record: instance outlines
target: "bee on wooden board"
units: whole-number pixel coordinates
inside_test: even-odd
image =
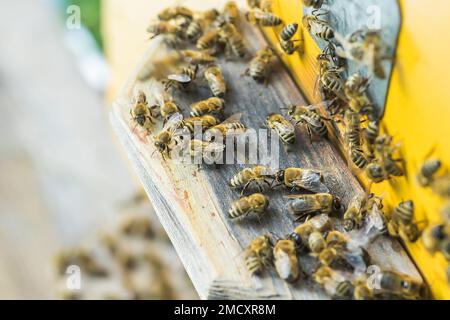
[[[132,129],[134,133],[137,125],[144,130],[147,135],[152,131],[152,128],[155,123],[155,117],[152,112],[152,108],[148,107],[147,97],[143,91],[138,91],[135,97],[135,101],[133,106],[131,107],[130,112],[131,120],[135,122],[136,126]]]
[[[307,14],[303,16],[302,21],[303,25],[308,32],[322,40],[329,41],[334,38],[334,32],[330,25],[329,25],[327,21],[321,19],[320,17],[329,13],[327,12],[320,12],[317,10],[313,10],[311,14]]]
[[[296,245],[294,241],[290,240],[280,239],[276,243],[273,249],[274,264],[278,275],[282,280],[289,282],[295,282],[299,277],[300,272],[298,262]]]
[[[180,51],[181,55],[185,61],[192,64],[193,65],[205,65],[213,63],[217,60],[215,57],[209,54],[208,50],[196,51],[198,50],[182,50]]]
[[[160,132],[153,138],[156,149],[158,151],[162,154],[163,158],[171,158],[170,154],[172,150],[179,142],[177,138],[184,134],[183,130],[180,128],[183,122],[183,116],[179,113],[175,113],[170,117]]]
[[[309,237],[313,232],[318,232],[323,233],[331,228],[331,222],[330,217],[326,214],[320,214],[313,217],[301,224],[296,227],[290,237],[291,239],[295,239],[297,246],[307,246]]]
[[[220,98],[224,98],[224,97],[226,93],[226,83],[221,71],[221,70],[218,65],[212,64],[206,68],[204,72],[204,76],[208,83],[210,89],[213,95]]]
[[[279,136],[281,140],[285,145],[294,144],[296,140],[295,127],[287,120],[280,114],[274,114],[269,114],[266,119],[266,123],[267,127],[275,132]]]
[[[277,183],[272,187],[283,186],[292,190],[292,191],[299,190],[306,190],[311,192],[320,193],[327,193],[330,191],[327,187],[323,182],[323,176],[321,171],[311,169],[307,169],[297,168],[292,167],[283,170],[279,170],[274,177],[274,183]]]
[[[218,141],[223,142],[228,137],[240,135],[245,133],[247,129],[245,125],[240,121],[242,114],[238,113],[231,116],[222,122],[206,130],[204,136],[204,140],[209,141]]]
[[[190,139],[186,144],[186,148],[182,151],[188,150],[183,155],[184,157],[188,156],[191,159],[196,159],[200,159],[204,160],[206,164],[213,164],[219,162],[223,156],[223,152],[226,146],[220,143],[203,141],[198,139]]]
[[[158,21],[152,23],[148,26],[147,31],[150,35],[150,39],[152,39],[159,35],[176,35],[177,37],[181,37],[182,28],[181,30],[178,26],[173,24],[173,23],[165,21]]]
[[[245,192],[245,190],[253,185],[257,187],[260,192],[264,191],[264,187],[271,188],[271,183],[273,179],[274,173],[272,169],[265,166],[258,165],[250,168],[246,168],[236,174],[230,181],[230,186],[233,188],[237,188],[242,189],[241,195]]]
[[[165,91],[168,91],[173,88],[180,90],[185,89],[190,83],[196,79],[198,69],[198,65],[191,65],[185,66],[180,68],[177,73],[168,75],[166,79],[162,81]]]
[[[285,197],[291,200],[288,204],[288,208],[290,213],[295,219],[297,221],[309,216],[320,214],[325,214],[329,215],[335,212],[339,212],[341,210],[341,206],[340,199],[337,197],[327,193],[320,193],[316,194],[290,195]]]
[[[244,74],[251,76],[254,80],[259,81],[263,81],[267,84],[269,76],[273,69],[274,59],[275,55],[272,48],[268,47],[259,50],[254,58],[250,62],[248,68],[244,72]]]
[[[242,36],[238,31],[235,25],[231,23],[224,23],[219,29],[218,37],[221,43],[225,44],[225,53],[227,57],[235,55],[241,58],[245,56],[247,52],[247,49],[245,45],[244,40]]]
[[[374,275],[377,285],[376,292],[393,294],[399,297],[407,299],[420,299],[425,297],[426,289],[422,281],[413,278],[407,275],[391,271],[383,271]]]
[[[193,11],[186,7],[182,6],[177,6],[173,7],[169,7],[161,11],[158,15],[159,20],[167,21],[171,20],[179,16],[182,16],[187,18],[192,19],[194,15]]]
[[[245,14],[245,16],[248,22],[252,24],[257,25],[264,27],[273,27],[281,25],[284,22],[281,18],[274,14],[270,12],[265,12],[258,8],[250,8]]]
[[[298,30],[299,25],[296,23],[292,23],[285,26],[282,30],[280,34],[280,47],[286,54],[291,55],[297,51],[301,53],[304,51],[304,42],[302,30],[300,30],[300,39],[291,39],[294,37]],[[299,42],[298,45],[294,43]]]
[[[223,112],[225,105],[225,100],[217,97],[212,97],[207,99],[199,101],[191,105],[191,111],[190,115],[194,117],[199,117],[204,115],[209,114],[220,116],[224,113]]]
[[[258,237],[251,241],[251,242],[245,251],[245,263],[248,270],[251,274],[259,273],[266,268],[270,266],[273,256],[272,252],[272,248],[269,237],[265,235]]]
[[[165,92],[164,87],[159,83],[155,81],[152,81],[149,86],[149,90],[156,104],[151,108],[159,108],[160,115],[163,117],[164,121],[167,121],[170,117],[176,113],[180,113],[181,111],[180,107],[174,102],[172,98],[169,94]]]
[[[255,193],[245,197],[242,197],[238,200],[234,202],[228,212],[231,219],[242,218],[254,213],[259,218],[265,213],[269,205],[269,199],[264,195],[260,193]]]
[[[196,126],[200,127],[202,132],[204,132],[210,128],[220,123],[219,119],[216,117],[210,114],[206,114],[201,116],[195,117],[189,117],[182,120],[182,127],[186,128],[192,135],[193,133],[194,135]]]
[[[302,0],[304,6],[309,7],[316,9],[320,9],[322,6],[324,2],[324,0]]]
[[[331,119],[325,117],[318,114],[317,110],[317,106],[306,106],[292,105],[288,107],[288,114],[295,123],[305,125],[311,142],[313,139],[313,135],[316,135],[320,137],[326,137],[328,133],[328,129],[324,121],[330,121]]]
[[[329,296],[335,299],[350,299],[353,295],[354,288],[350,280],[350,276],[349,276],[342,272],[338,271],[326,266],[320,266],[316,271],[313,276],[314,281],[322,285],[325,290]]]

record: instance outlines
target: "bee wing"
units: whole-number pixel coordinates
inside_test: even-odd
[[[192,81],[191,77],[185,74],[172,74],[167,77],[169,80],[173,80],[182,83],[186,83],[186,84]]]
[[[330,192],[328,188],[325,184],[322,183],[322,176],[321,172],[313,170],[305,170],[303,174],[302,175],[301,179],[295,180],[294,179],[293,184],[297,186],[315,193],[328,193]]]
[[[242,116],[242,113],[238,113],[231,115],[231,116],[224,120],[221,124],[232,123],[239,122]]]
[[[173,133],[174,132],[179,128],[183,120],[183,117],[181,113],[175,113],[170,117],[164,126],[162,130],[163,131],[169,131]]]
[[[293,196],[284,196],[287,198],[292,199],[294,199],[287,204],[287,205],[290,212],[294,215],[299,215],[303,216],[311,214],[317,211],[317,205],[315,201],[309,201],[304,198],[301,197],[301,195],[298,195],[297,199]]]

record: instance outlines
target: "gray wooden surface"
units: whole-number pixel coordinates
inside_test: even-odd
[[[327,298],[324,292],[309,280],[302,279],[293,285],[288,285],[276,277],[273,271],[259,278],[250,276],[244,267],[243,251],[250,241],[257,236],[268,232],[283,235],[293,230],[294,224],[284,209],[285,201],[282,197],[287,191],[270,191],[270,211],[260,222],[248,220],[238,223],[228,220],[227,211],[231,201],[239,197],[239,192],[231,190],[226,183],[242,168],[236,165],[226,165],[216,168],[203,167],[199,172],[196,166],[178,165],[171,161],[163,161],[158,153],[152,156],[155,147],[150,143],[143,143],[131,132],[129,110],[124,101],[130,101],[134,85],[144,85],[136,81],[136,74],[131,77],[114,106],[111,115],[112,123],[126,150],[160,218],[201,298],[250,298],[317,299]],[[292,103],[301,104],[306,103],[293,81],[279,63],[267,87],[256,83],[251,78],[239,76],[246,66],[246,62],[221,60],[221,66],[230,91],[227,97],[226,113],[230,115],[239,112],[243,112],[243,121],[248,127],[259,128],[268,113],[280,112],[280,108]],[[290,166],[321,169],[325,172],[325,180],[331,191],[340,197],[346,205],[353,195],[363,191],[334,147],[326,140],[310,143],[305,129],[298,129],[296,151],[286,153],[281,149],[281,166]],[[374,263],[382,267],[396,270],[418,276],[416,269],[397,242],[381,237],[369,249]],[[186,109],[189,103],[210,96],[204,87],[200,86],[188,94],[178,98],[178,102]],[[252,52],[266,43],[260,33],[250,28],[245,28],[245,35]],[[302,268],[310,272],[315,266],[310,257],[301,257],[300,262]],[[146,59],[157,51],[158,47],[153,44]]]
[[[362,28],[374,28],[374,22],[379,17],[382,38],[387,45],[389,54],[394,57],[397,45],[401,24],[401,11],[397,0],[326,0],[322,10],[329,11],[329,14],[322,19],[328,19],[331,27],[343,36],[350,34]],[[381,117],[383,115],[390,79],[394,64],[394,61],[385,60],[383,63],[386,73],[386,79],[382,79],[372,76],[372,81],[368,91]],[[347,76],[359,71],[363,75],[370,76],[366,68],[352,61],[348,61],[348,68],[345,73]],[[324,49],[327,44],[325,41],[315,38],[320,48]],[[312,9],[304,7],[304,13],[310,13]]]

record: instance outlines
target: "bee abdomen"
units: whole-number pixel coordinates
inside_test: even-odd
[[[368,164],[368,160],[365,157],[363,153],[360,149],[355,148],[351,148],[351,159],[352,161],[357,167],[361,169],[365,168]]]
[[[370,145],[374,144],[375,141],[379,134],[379,126],[377,122],[375,121],[370,121],[366,129],[365,130],[365,137],[367,141]]]
[[[262,270],[263,266],[260,260],[255,253],[252,253],[248,255],[245,260],[246,266],[249,272],[252,274],[260,272]]]
[[[246,183],[243,178],[243,175],[240,173],[239,173],[231,179],[230,184],[231,187],[238,188]]]
[[[400,219],[403,223],[408,224],[413,220],[414,209],[413,204],[411,201],[407,201],[400,204],[394,209],[394,215]]]
[[[283,28],[283,29],[280,36],[281,36],[282,40],[286,41],[290,40],[294,36],[298,29],[298,24],[296,23],[292,23]]]
[[[295,133],[296,132],[285,132],[280,135],[281,140],[286,143],[291,144],[295,143],[296,138]]]
[[[421,174],[426,178],[430,178],[440,169],[441,165],[442,165],[440,160],[435,160],[429,160],[422,166],[421,170]]]
[[[346,281],[341,282],[337,285],[335,294],[337,298],[348,298],[352,296],[353,292],[353,286],[350,281],[346,280]]]
[[[247,208],[242,208],[242,207],[239,202],[237,202],[232,205],[229,211],[229,215],[231,219],[235,219],[243,216],[247,214],[248,212]]]

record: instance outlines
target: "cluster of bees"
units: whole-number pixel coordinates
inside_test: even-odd
[[[380,235],[386,234],[413,242],[421,236],[422,230],[414,215],[414,203],[410,200],[401,202],[389,213],[384,209],[381,198],[369,193],[355,196],[345,210],[339,198],[331,194],[319,170],[296,168],[273,170],[265,166],[259,165],[238,172],[229,183],[232,188],[242,189],[241,198],[232,203],[229,213],[230,219],[244,219],[249,215],[262,216],[269,206],[269,199],[263,191],[283,186],[292,191],[306,191],[312,194],[288,195],[288,209],[294,220],[301,222],[292,233],[282,238],[272,235],[261,235],[251,242],[245,252],[246,265],[251,274],[259,274],[273,264],[281,279],[292,283],[301,277],[298,260],[305,253],[318,259],[318,267],[309,277],[322,286],[334,298],[372,299],[377,297],[418,298],[425,296],[425,284],[406,275],[384,270],[377,275],[378,286],[369,286],[366,271],[371,259],[364,247]],[[304,50],[303,30],[328,44],[317,58],[319,70],[317,86],[323,99],[321,104],[312,106],[292,105],[285,107],[286,114],[274,113],[267,116],[265,125],[278,136],[287,149],[296,142],[296,125],[304,125],[312,143],[313,137],[326,138],[330,134],[327,122],[343,123],[345,130],[344,138],[350,166],[357,173],[363,172],[373,184],[405,175],[404,161],[398,154],[400,146],[394,145],[392,136],[381,134],[379,116],[367,91],[372,79],[357,72],[345,79],[346,63],[352,61],[366,68],[373,78],[386,79],[383,61],[391,58],[379,30],[362,29],[343,37],[331,27],[325,17],[329,13],[322,9],[324,0],[304,0],[304,5],[313,8],[312,14],[305,14],[301,23],[286,23],[273,13],[271,0],[247,0],[249,7],[244,16],[249,23],[265,28],[273,28],[279,36],[279,48],[268,46],[256,52],[243,73],[257,81],[267,83],[273,69],[276,54],[302,54]],[[216,58],[223,53],[227,59],[242,59],[249,55],[245,40],[239,31],[240,13],[235,1],[228,1],[220,11],[215,9],[199,12],[181,6],[164,9],[147,29],[151,38],[158,37],[172,50],[152,64],[159,68],[145,67],[137,78],[142,81],[152,77],[148,95],[139,89],[130,110],[131,119],[144,135],[140,138],[146,142],[149,135],[154,132],[159,118],[162,118],[163,128],[151,138],[154,145],[164,158],[171,158],[179,146],[183,146],[190,157],[201,157],[214,163],[226,148],[221,139],[227,136],[246,133],[246,127],[240,120],[241,114],[235,114],[223,121],[228,87]],[[205,81],[212,96],[190,105],[190,117],[183,117],[181,107],[173,99],[172,92],[189,90],[191,83]],[[329,215],[343,213],[342,227],[334,226]],[[194,128],[199,125],[203,134],[201,138],[194,136]],[[247,188],[257,188],[259,192],[244,196]],[[321,115],[320,106],[325,106],[331,117]],[[183,140],[183,135],[190,135],[192,139]],[[448,239],[446,234],[438,243]]]
[[[417,176],[417,181],[421,187],[431,189],[433,193],[444,200],[444,204],[440,210],[442,222],[430,226],[424,230],[423,237],[422,239],[425,247],[432,253],[440,252],[444,256],[447,261],[450,261],[450,204],[449,200],[450,196],[450,175],[446,172],[442,172],[442,162],[438,159],[427,159],[422,165]],[[449,284],[450,282],[450,264],[447,268],[446,273]]]
[[[162,229],[155,225],[149,217],[137,212],[139,208],[132,204],[131,210],[93,238],[80,245],[62,251],[55,257],[55,267],[58,278],[58,293],[61,298],[74,300],[87,299],[173,299],[196,297],[187,277],[180,263],[176,264],[176,254]],[[70,272],[71,265],[79,268],[79,288],[68,286],[71,277],[78,276]],[[151,207],[147,206],[146,211]]]

